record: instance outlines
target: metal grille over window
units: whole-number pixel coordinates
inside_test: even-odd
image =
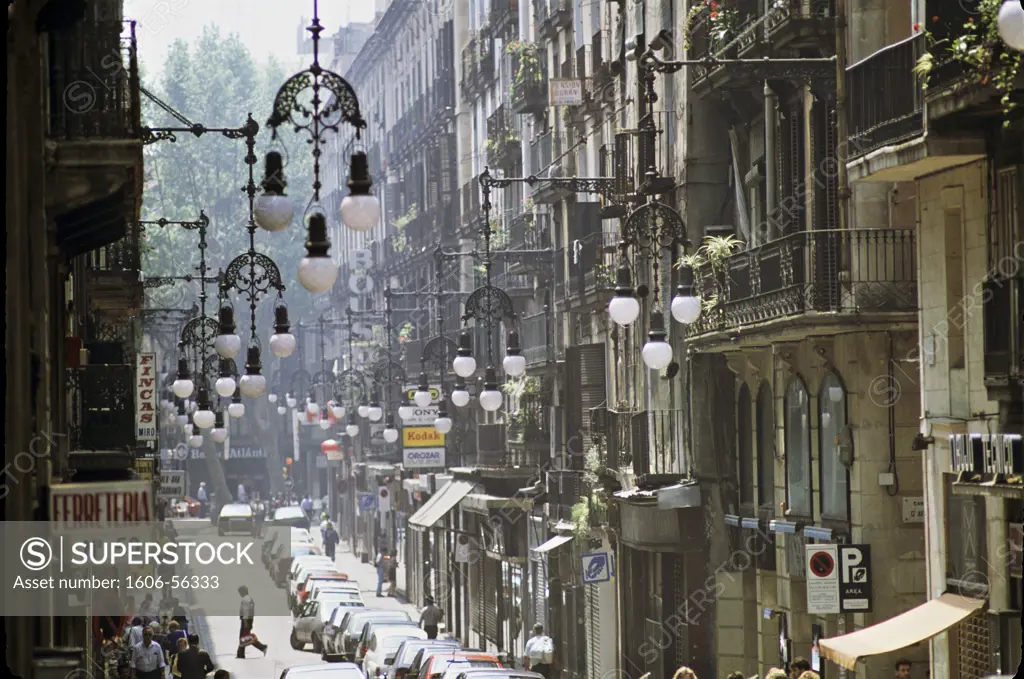
[[[984,610],[962,621],[958,627],[959,645],[959,669],[958,676],[962,679],[982,679],[990,674],[990,667],[992,655],[990,627],[987,616]]]

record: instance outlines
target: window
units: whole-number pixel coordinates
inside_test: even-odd
[[[755,501],[754,488],[754,462],[752,408],[750,391],[746,384],[741,384],[737,404],[736,419],[738,431],[737,438],[739,501],[742,506],[753,506]]]
[[[821,516],[845,521],[849,519],[848,470],[841,460],[840,450],[847,422],[846,403],[846,393],[837,375],[829,372],[822,381],[818,398],[819,414],[819,429]]]
[[[773,514],[774,506],[774,476],[775,450],[774,405],[772,391],[769,385],[765,380],[760,386],[757,399],[757,457],[758,491],[757,495],[759,507],[769,509]]]
[[[788,385],[785,400],[784,425],[786,473],[787,507],[793,516],[810,517],[812,513],[811,498],[809,403],[808,393],[802,378],[794,377]]]

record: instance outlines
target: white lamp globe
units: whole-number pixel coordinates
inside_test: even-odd
[[[503,360],[503,369],[506,374],[513,377],[517,377],[524,374],[526,370],[526,359],[521,355],[506,355]]]
[[[381,420],[383,416],[383,409],[378,405],[372,405],[368,407],[367,418],[372,422],[376,422]]]
[[[187,438],[189,436],[193,433],[193,425],[190,421],[185,423],[183,427],[183,431]]]
[[[279,407],[278,405],[277,412],[281,415],[285,415],[287,411],[287,409],[284,405],[280,405]]]
[[[635,322],[640,313],[640,306],[639,302],[635,297],[629,296],[615,296],[610,301],[608,307],[609,315],[614,322],[621,326],[628,326]]]
[[[245,413],[245,405],[240,402],[229,404],[228,409],[228,413],[230,417],[235,418],[241,418]]]
[[[1001,5],[997,17],[997,27],[1001,38],[1011,48],[1018,51],[1024,51],[1024,8],[1019,0],[1008,0]]]
[[[271,403],[276,403],[278,399],[278,397],[276,393],[272,393],[268,395],[268,401]]]
[[[414,412],[413,408],[409,406],[400,406],[398,409],[398,415],[402,420],[406,420],[413,416]]]
[[[256,398],[263,394],[266,388],[266,379],[263,375],[245,374],[241,379],[239,386],[242,394],[250,398]]]
[[[458,407],[464,407],[468,405],[470,401],[470,395],[467,389],[454,389],[451,394],[451,398],[454,405]]]
[[[188,423],[189,419],[187,414],[178,414],[176,417],[176,424],[185,427]]]
[[[172,389],[175,395],[179,398],[187,398],[192,394],[194,387],[194,383],[189,379],[176,379],[172,384]]]
[[[434,425],[435,429],[438,433],[445,434],[451,431],[453,424],[452,419],[446,416],[442,417],[435,418]]]
[[[239,352],[242,346],[240,337],[236,334],[226,334],[224,335],[217,335],[214,340],[214,347],[219,356],[223,358],[234,358]]]
[[[480,394],[480,403],[484,410],[491,412],[497,411],[501,407],[503,400],[501,392],[496,389],[484,389]]]
[[[365,232],[375,227],[379,221],[380,215],[380,202],[374,195],[349,195],[343,198],[340,207],[340,215],[345,226],[353,231],[360,232]]]
[[[652,370],[659,370],[668,366],[672,359],[672,348],[665,340],[653,341],[649,340],[642,348],[642,358],[645,364]]]
[[[358,425],[354,424],[348,424],[346,427],[346,434],[351,438],[355,438],[359,433],[359,429]]]
[[[205,429],[212,428],[215,422],[215,414],[210,409],[202,409],[196,411],[193,416],[193,421],[198,428]]]
[[[227,438],[227,429],[223,427],[216,427],[211,430],[211,439],[216,443],[223,443]]]
[[[671,302],[671,313],[674,319],[680,323],[689,324],[693,323],[699,318],[701,311],[701,302],[700,298],[693,296],[684,296],[676,295]]]
[[[198,448],[202,446],[203,441],[203,437],[198,434],[193,434],[189,436],[188,443],[191,448]]]
[[[256,198],[254,206],[254,215],[257,225],[269,232],[279,232],[291,225],[294,215],[294,207],[290,197],[283,195],[276,195],[264,193]]]
[[[300,283],[309,291],[315,293],[322,293],[331,289],[338,277],[338,267],[331,257],[325,256],[321,257],[305,257],[300,262],[297,273]]]
[[[383,437],[386,443],[393,443],[397,441],[398,437],[398,430],[393,427],[388,427],[383,430]]]
[[[414,401],[417,406],[421,408],[425,408],[431,405],[433,399],[430,391],[424,390],[417,390],[414,395]]]
[[[236,388],[236,383],[232,376],[224,376],[218,378],[215,383],[215,390],[218,395],[225,398],[231,397],[234,393]]]
[[[307,402],[306,409],[307,414],[313,416],[317,414],[319,410],[319,406],[311,400]]]
[[[286,398],[286,402],[288,407],[291,408],[295,408],[297,404],[297,400],[289,394]]]
[[[279,358],[284,358],[290,356],[294,351],[296,347],[296,338],[290,333],[274,333],[270,339],[270,346],[272,354]]]
[[[345,417],[346,413],[345,407],[341,405],[336,404],[331,407],[332,414],[337,421]]]
[[[357,412],[360,418],[367,418],[369,413],[369,405],[363,404],[358,406]]]
[[[465,378],[471,377],[475,373],[477,365],[474,357],[470,356],[457,356],[453,362],[453,371],[459,376]]]
[[[322,430],[325,430],[329,429],[331,425],[329,420],[325,418],[319,421],[319,425]]]

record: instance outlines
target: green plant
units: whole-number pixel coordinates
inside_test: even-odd
[[[519,398],[527,394],[537,394],[540,390],[540,381],[538,377],[530,376],[519,376],[521,377],[510,378],[501,386],[502,392],[515,398]]]
[[[590,540],[590,529],[597,524],[597,520],[607,508],[607,504],[594,492],[588,497],[581,498],[571,509],[571,521],[573,525],[573,534],[576,539],[583,540]]]
[[[931,32],[916,23],[913,30],[924,34],[929,50],[920,57],[912,70],[922,83],[922,88],[927,89],[930,75],[936,63],[936,49],[947,42],[949,58],[962,64],[968,81],[984,86],[991,84],[1000,94],[1000,100],[1004,116],[1008,115],[1017,107],[1012,98],[1021,61],[1021,54],[1005,45],[998,32],[998,13],[1003,0],[980,0],[976,6],[974,16],[970,16],[962,27],[962,33],[951,40],[936,40]],[[940,17],[932,16],[932,24],[939,23]],[[1004,119],[1004,127],[1011,123]]]
[[[392,223],[395,232],[392,237],[392,247],[396,252],[400,252],[404,251],[408,243],[406,231],[406,227],[417,218],[419,214],[417,204],[413,203],[409,207],[406,213],[395,219]]]
[[[507,233],[502,222],[499,219],[495,218],[489,221],[491,248],[494,249],[504,249],[507,245]]]
[[[506,46],[506,53],[514,57],[517,63],[513,75],[513,80],[510,86],[510,98],[515,99],[517,92],[522,92],[523,86],[530,84],[539,84],[543,77],[538,55],[537,44],[520,41],[513,41]]]
[[[399,343],[404,343],[408,341],[412,338],[414,327],[411,322],[407,322],[399,329],[398,339]]]
[[[595,278],[599,285],[610,287],[614,287],[616,284],[617,271],[614,265],[601,263],[594,267]]]
[[[691,8],[684,19],[682,27],[683,46],[687,50],[692,49],[692,35],[698,19],[702,14],[707,13],[708,17],[709,36],[710,42],[709,47],[712,51],[726,42],[729,37],[733,34],[739,23],[739,13],[737,9],[723,7],[715,0],[705,0],[705,2],[698,2]]]
[[[722,269],[726,260],[735,250],[738,246],[743,245],[743,241],[738,240],[731,234],[727,236],[709,236],[705,237],[704,242],[699,251],[716,270]]]

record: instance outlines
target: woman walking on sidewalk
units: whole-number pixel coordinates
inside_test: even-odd
[[[327,521],[323,537],[323,545],[325,553],[332,561],[335,559],[336,547],[340,541],[338,534],[333,525],[330,521]]]
[[[392,558],[388,566],[387,574],[388,582],[388,590],[387,595],[390,597],[394,597],[396,592],[397,582],[397,558]]]

